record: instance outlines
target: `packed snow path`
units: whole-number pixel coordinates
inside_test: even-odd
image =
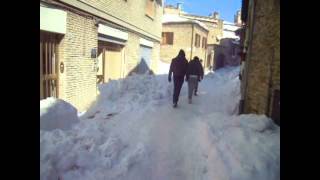
[[[213,74],[208,74],[199,86],[199,96],[193,97],[193,104],[187,104],[187,83],[184,83],[177,108],[172,108],[172,83],[167,83],[167,75],[157,76],[136,76],[120,81],[114,81],[100,87],[101,94],[96,104],[81,117],[81,121],[70,130],[40,131],[41,157],[41,179],[99,179],[148,180],[242,180],[258,179],[263,180],[280,179],[280,128],[265,116],[249,115],[236,116],[240,93],[238,76],[239,67],[223,69]]]

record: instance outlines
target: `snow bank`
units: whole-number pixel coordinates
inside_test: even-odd
[[[210,164],[218,164],[219,161],[222,162],[220,166],[215,166],[216,169],[212,169],[212,173],[225,172],[224,177],[229,177],[226,179],[237,179],[241,180],[256,179],[263,180],[280,179],[280,130],[279,126],[275,125],[271,119],[263,115],[253,115],[227,116],[215,113],[207,116],[204,121],[208,125],[210,142],[215,149],[211,151],[207,155],[211,161],[207,162]],[[210,179],[221,179],[221,177],[216,177],[215,175],[211,175]],[[206,149],[204,153],[208,153]]]
[[[130,76],[125,79],[111,81],[108,83],[99,85],[99,90],[100,94],[97,99],[97,103],[91,108],[90,108],[86,114],[90,114],[98,109],[106,110],[112,112],[119,112],[136,110],[137,111],[145,106],[151,105],[165,100],[171,97],[173,89],[173,83],[168,83],[167,75],[150,75],[147,74],[143,75],[134,75]]]
[[[173,179],[177,180],[196,179],[208,180],[212,179],[267,180],[278,180],[280,173],[280,128],[267,117],[249,114],[237,116],[238,103],[240,98],[240,82],[238,78],[240,67],[227,67],[207,74],[199,86],[199,96],[193,98],[193,104],[187,104],[187,82],[182,88],[178,109],[171,108],[173,84],[167,82],[167,75],[135,75],[99,86],[100,95],[96,104],[69,130],[54,129],[50,131],[40,130],[40,175],[42,180],[61,179],[97,180],[130,179],[148,180],[153,179]],[[53,103],[60,100],[48,99],[40,107],[51,107]],[[60,114],[68,108],[65,107],[59,110]]]
[[[157,74],[164,74],[168,75],[170,67],[170,63],[166,63],[160,60],[159,62],[158,60],[158,70]]]
[[[79,122],[78,116],[77,113],[77,109],[70,104],[60,99],[56,99],[56,98],[51,97],[40,101],[40,129],[44,130],[48,130],[59,129],[66,130],[70,129],[73,125]]]
[[[205,93],[206,98],[203,100],[205,104],[208,104],[208,106],[204,106],[203,109],[204,112],[216,112],[223,113],[229,115],[234,115],[238,113],[238,107],[241,96],[240,91],[240,81],[238,76],[240,69],[239,67],[227,67],[218,70],[214,72],[209,72],[199,86],[200,94],[202,89],[204,89],[208,92]]]
[[[94,122],[81,122],[71,131],[63,131],[58,129],[51,131],[40,131],[40,176],[42,180],[59,179],[72,179],[85,180],[90,179],[95,180],[116,179],[120,176],[123,176],[139,159],[143,157],[145,152],[143,143],[133,147],[129,147],[128,144],[123,142],[119,137],[110,135],[101,128],[101,124]],[[129,149],[127,153],[123,153],[127,149]]]

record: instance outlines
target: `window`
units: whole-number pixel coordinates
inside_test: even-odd
[[[199,34],[196,34],[195,39],[195,47],[200,47],[200,38],[201,38]]]
[[[145,0],[147,1],[146,4],[146,8],[145,13],[148,17],[153,18],[154,18],[155,14],[155,5],[154,0]]]
[[[174,33],[172,32],[162,32],[162,40],[161,44],[166,45],[168,44],[171,45],[173,44]]]
[[[206,48],[207,44],[207,39],[204,37],[203,36],[202,43],[202,48]]]

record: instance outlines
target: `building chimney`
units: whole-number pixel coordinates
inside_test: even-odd
[[[237,11],[237,12],[234,19],[234,23],[237,25],[241,25],[241,11]]]
[[[219,19],[219,13],[218,12],[214,12],[212,15],[213,18],[215,19]]]
[[[177,9],[180,10],[182,9],[182,3],[177,3]]]

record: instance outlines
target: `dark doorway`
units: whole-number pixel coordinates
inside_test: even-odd
[[[219,54],[217,57],[217,59],[215,69],[218,69],[224,67],[224,64],[225,58],[224,54]]]

